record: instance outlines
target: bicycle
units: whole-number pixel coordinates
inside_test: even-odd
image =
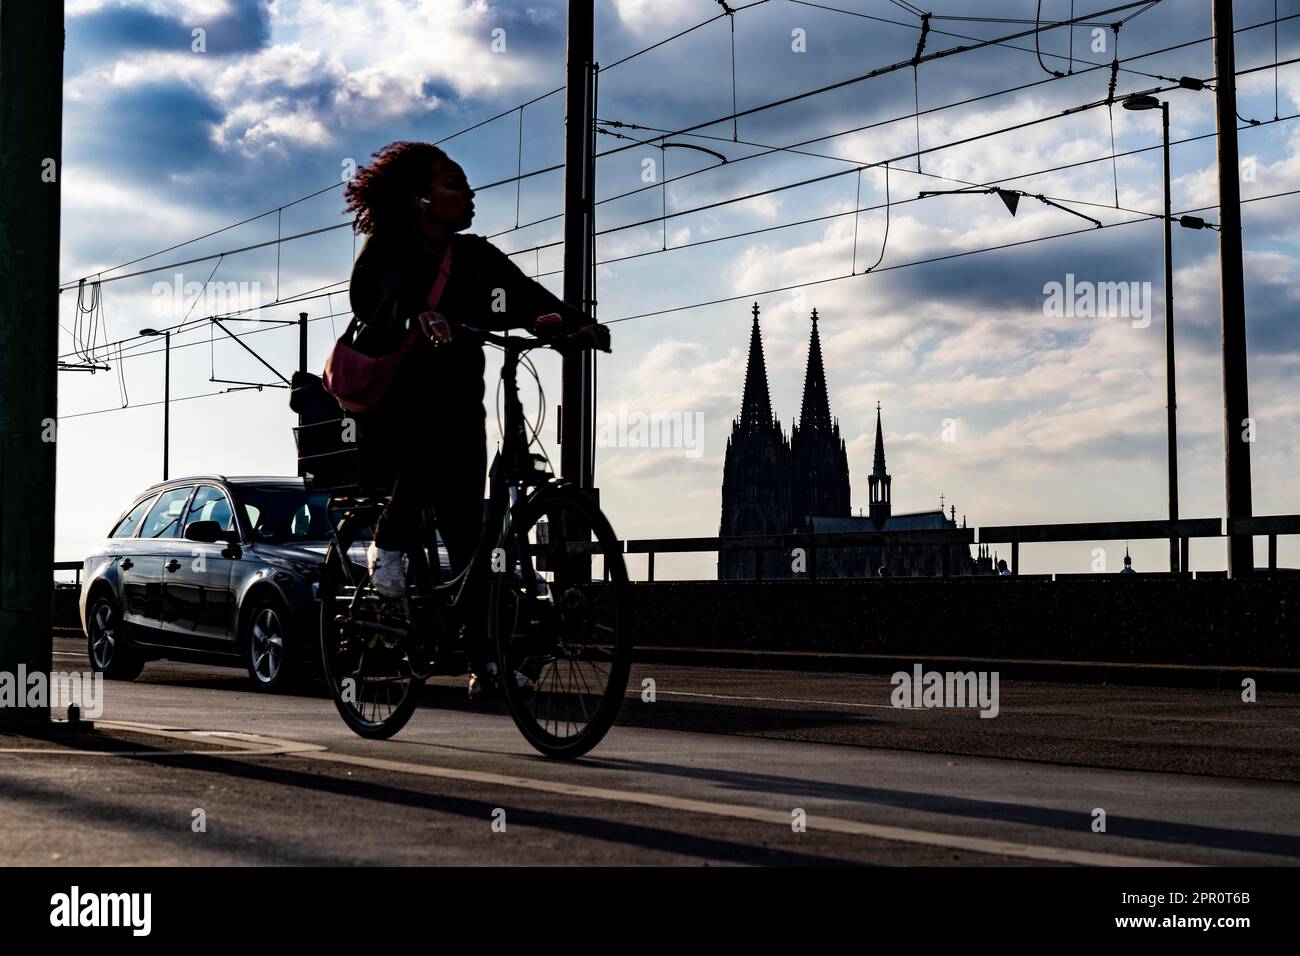
[[[409,549],[406,595],[385,599],[371,585],[362,546],[387,502],[386,494],[362,492],[331,498],[331,541],[320,579],[322,657],[332,697],[345,723],[360,736],[385,740],[399,731],[413,715],[424,681],[435,675],[460,675],[469,669],[464,625],[471,613],[486,614],[488,646],[494,650],[498,681],[513,720],[530,744],[546,756],[575,759],[596,746],[613,723],[624,698],[631,662],[632,636],[628,611],[628,579],[621,548],[608,521],[588,493],[552,474],[545,456],[530,451],[542,422],[530,430],[519,398],[517,372],[520,361],[537,377],[525,353],[535,348],[573,346],[572,336],[549,340],[505,336],[457,323],[455,327],[503,349],[504,420],[501,448],[492,466],[487,516],[474,559],[454,577],[447,577],[438,549],[435,514],[423,513],[415,546]],[[462,596],[476,591],[486,598],[486,607],[464,608]],[[591,573],[597,559],[602,567],[598,578]],[[488,579],[474,589],[475,575]]]

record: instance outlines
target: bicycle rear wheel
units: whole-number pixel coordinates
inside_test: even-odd
[[[543,488],[519,507],[499,540],[490,576],[489,635],[497,649],[499,676],[511,715],[528,742],[544,755],[570,759],[586,753],[601,740],[617,716],[627,685],[633,644],[628,611],[628,580],[620,546],[606,518],[587,496],[569,485]]]
[[[357,735],[381,740],[393,736],[408,722],[417,705],[423,680],[415,675],[408,654],[417,643],[411,637],[402,602],[382,599],[370,584],[365,555],[380,510],[378,506],[359,509],[346,517],[338,526],[338,543],[332,543],[324,563],[320,582],[322,659],[332,698],[343,720]]]

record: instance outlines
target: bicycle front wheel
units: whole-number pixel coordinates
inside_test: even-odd
[[[571,759],[586,753],[602,739],[619,712],[627,686],[633,644],[628,609],[628,580],[621,548],[606,518],[587,496],[572,486],[546,486],[517,508],[493,552],[489,610],[489,636],[496,646],[499,677],[511,715],[528,742],[544,755]]]
[[[361,509],[344,518],[338,528],[338,542],[331,545],[322,569],[320,585],[322,660],[331,695],[343,720],[360,737],[383,739],[393,736],[408,722],[417,705],[423,680],[414,674],[409,657],[411,624],[401,612],[401,602],[383,600],[370,584],[364,551],[372,538],[377,509]]]

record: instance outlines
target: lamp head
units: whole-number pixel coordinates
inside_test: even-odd
[[[1157,109],[1161,107],[1160,101],[1154,96],[1147,94],[1138,94],[1125,98],[1122,102],[1123,109],[1134,111],[1141,111]]]
[[[161,334],[160,332],[152,328],[146,328],[139,331],[139,335],[144,336],[156,336]]]

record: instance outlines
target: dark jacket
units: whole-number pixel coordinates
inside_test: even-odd
[[[420,313],[428,310],[427,297],[439,270],[443,248],[419,233],[402,238],[377,233],[368,238],[354,265],[350,286],[351,309],[362,324],[354,342],[357,349],[373,357],[396,352]],[[576,330],[591,321],[523,273],[515,263],[483,237],[472,234],[453,235],[450,276],[436,310],[451,320],[496,331],[518,328],[529,329],[538,316],[553,312],[562,315],[565,330]],[[482,421],[485,361],[482,345],[454,332],[452,342],[434,347],[422,333],[396,376],[394,386],[377,411],[381,412],[399,405],[407,412],[413,402],[425,408],[433,401],[456,418],[474,411]]]

